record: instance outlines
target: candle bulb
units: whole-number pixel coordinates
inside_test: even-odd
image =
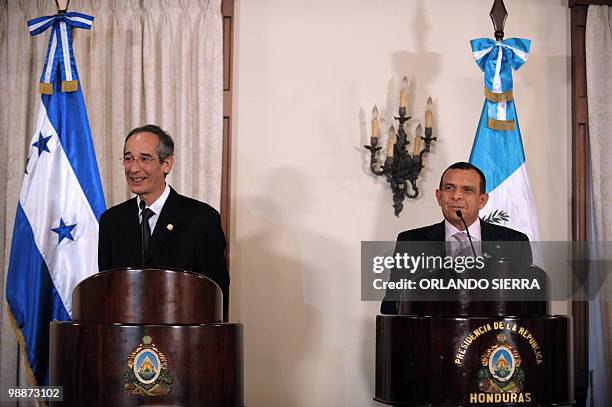
[[[408,81],[406,76],[405,75],[402,81],[402,87],[400,91],[400,108],[406,108],[407,104],[407,89]]]
[[[418,155],[421,150],[420,143],[421,145],[422,128],[421,124],[419,123],[416,129],[416,131],[414,143],[414,150],[413,155]]]
[[[392,125],[389,129],[388,134],[387,153],[387,157],[389,158],[393,158],[394,154],[394,143],[395,131],[393,126]]]
[[[429,97],[426,104],[425,121],[425,127],[428,128],[432,128],[433,115],[432,111],[433,107],[433,103],[431,97]]]
[[[372,120],[371,124],[372,128],[372,136],[371,144],[375,146],[375,140],[377,143],[379,136],[380,138],[380,133],[379,118],[378,120],[379,113],[376,105],[375,105],[372,111]]]

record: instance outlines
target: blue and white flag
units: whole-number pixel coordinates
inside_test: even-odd
[[[527,61],[530,50],[531,40],[515,38],[500,41],[482,38],[471,41],[472,51],[478,65],[484,73],[485,89],[485,101],[469,161],[483,171],[486,177],[489,200],[485,207],[480,211],[480,216],[486,221],[503,225],[525,233],[533,241],[539,240],[539,229],[535,205],[526,168],[525,158],[513,94],[512,69],[517,70]]]
[[[78,85],[78,78],[72,48],[72,25],[68,19],[77,17],[90,23],[85,28],[90,27],[93,18],[79,13],[67,13],[62,15],[41,18],[30,21],[29,25],[46,20],[33,35],[43,32],[41,27],[52,28],[43,82],[49,86],[42,87],[35,130],[31,139],[15,220],[6,287],[6,295],[13,323],[36,385],[47,385],[49,380],[49,323],[54,320],[70,320],[72,311],[71,297],[73,289],[79,282],[97,271],[98,218],[106,208],[86,110],[82,93]],[[62,91],[62,82],[68,82],[71,89]],[[45,76],[48,69],[53,73]]]

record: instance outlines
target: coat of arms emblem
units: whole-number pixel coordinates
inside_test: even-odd
[[[153,344],[151,336],[145,335],[142,339],[142,343],[135,348],[128,357],[127,362],[127,369],[125,369],[123,374],[124,392],[129,395],[146,396],[163,396],[170,392],[173,379],[171,372],[168,369],[168,363],[165,355]]]
[[[498,343],[490,347],[485,351],[481,358],[482,366],[478,374],[480,390],[487,393],[520,393],[523,388],[525,380],[525,374],[521,366],[521,358],[517,349],[508,343],[505,334],[498,334],[496,338]]]

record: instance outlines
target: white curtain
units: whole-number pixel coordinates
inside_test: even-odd
[[[612,162],[610,158],[612,154],[612,7],[604,6],[589,6],[588,10],[585,39],[586,55],[591,170],[592,194],[591,206],[592,210],[592,240],[612,242]],[[606,294],[610,288],[610,282],[601,282],[602,276],[591,276],[592,289],[600,287],[596,298],[590,301],[589,308],[589,368],[592,373],[592,384],[589,396],[591,406],[609,406],[612,401],[612,352],[612,301]]]
[[[71,0],[68,11],[79,11],[95,17],[92,31],[76,30],[75,51],[77,66],[89,116],[107,206],[111,206],[130,198],[120,161],[125,136],[132,128],[150,123],[157,124],[168,131],[175,140],[176,165],[167,180],[178,192],[206,202],[219,209],[221,192],[223,98],[223,45],[221,0]],[[39,97],[38,88],[49,37],[48,32],[35,37],[29,37],[26,23],[28,19],[56,13],[55,2],[51,0],[0,0],[0,226],[0,262],[4,265],[1,291],[3,297],[15,211],[18,199],[27,152],[34,127],[35,109]],[[3,299],[0,339],[0,383],[8,385],[16,382],[17,369],[16,342],[6,314],[6,303]]]

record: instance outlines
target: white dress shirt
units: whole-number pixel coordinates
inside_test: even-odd
[[[166,182],[165,188],[163,192],[157,200],[148,207],[150,209],[154,212],[154,215],[149,218],[149,222],[151,234],[153,234],[157,221],[170,192],[170,187]],[[139,224],[142,219],[142,212],[140,209],[140,198],[137,194],[137,203],[139,210]]]

